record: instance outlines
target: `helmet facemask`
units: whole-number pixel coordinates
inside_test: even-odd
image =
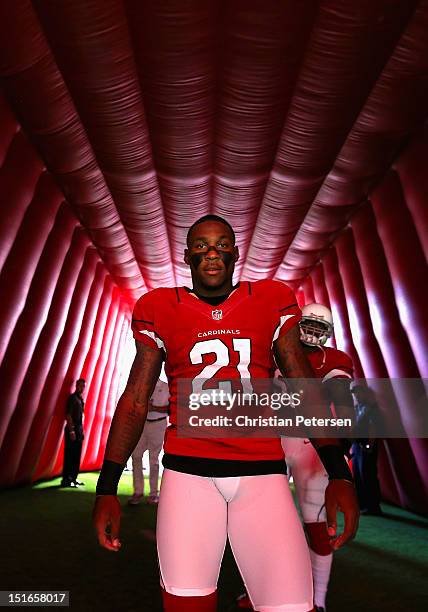
[[[309,316],[303,316],[300,322],[300,340],[305,344],[311,346],[323,346],[332,335],[333,331],[333,327],[331,323],[315,316],[307,317]]]

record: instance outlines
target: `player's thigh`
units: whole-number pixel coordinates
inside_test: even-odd
[[[328,484],[328,476],[322,463],[312,444],[307,443],[302,445],[300,453],[294,457],[293,468],[293,477],[295,489],[299,505],[305,523],[322,521],[326,521],[325,506],[325,490]]]
[[[234,555],[256,610],[267,610],[271,607],[278,606],[278,610],[293,612],[305,612],[312,609],[312,579],[309,552],[301,523],[285,475],[275,475],[242,477],[237,493],[229,504],[228,525],[229,538]]]
[[[200,595],[207,595],[215,590],[225,546],[227,534],[227,504],[210,479],[165,469],[163,473],[157,517],[157,541],[161,579],[166,590],[172,594],[185,596]]]

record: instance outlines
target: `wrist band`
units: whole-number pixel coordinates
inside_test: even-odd
[[[319,457],[327,472],[329,480],[337,479],[346,480],[350,482],[353,482],[352,474],[343,453],[342,447],[333,445],[326,445],[316,449]]]
[[[96,495],[116,495],[119,481],[125,466],[109,460],[104,460],[96,488]]]

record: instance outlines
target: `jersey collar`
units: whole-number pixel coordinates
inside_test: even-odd
[[[190,293],[187,287],[177,287],[177,295],[178,303],[189,307],[203,314],[213,321],[222,321],[244,298],[251,296],[251,283],[244,282],[234,289],[225,300],[216,306],[211,305],[197,297],[194,293]]]

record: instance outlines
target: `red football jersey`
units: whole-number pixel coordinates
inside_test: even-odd
[[[301,313],[294,294],[288,286],[279,281],[265,280],[256,282],[243,282],[219,306],[213,306],[199,299],[184,288],[158,288],[144,295],[137,301],[134,310],[132,327],[135,339],[154,348],[165,349],[166,358],[165,371],[169,381],[170,397],[170,425],[166,434],[164,448],[166,453],[193,457],[234,460],[247,460],[254,461],[283,459],[283,453],[279,438],[246,438],[215,439],[177,438],[177,379],[230,379],[271,378],[275,369],[272,347],[274,341],[285,333],[301,319]]]
[[[353,378],[353,366],[351,358],[345,353],[337,349],[330,347],[317,347],[316,350],[305,351],[314,371],[316,377],[322,379],[322,383],[332,378]]]

